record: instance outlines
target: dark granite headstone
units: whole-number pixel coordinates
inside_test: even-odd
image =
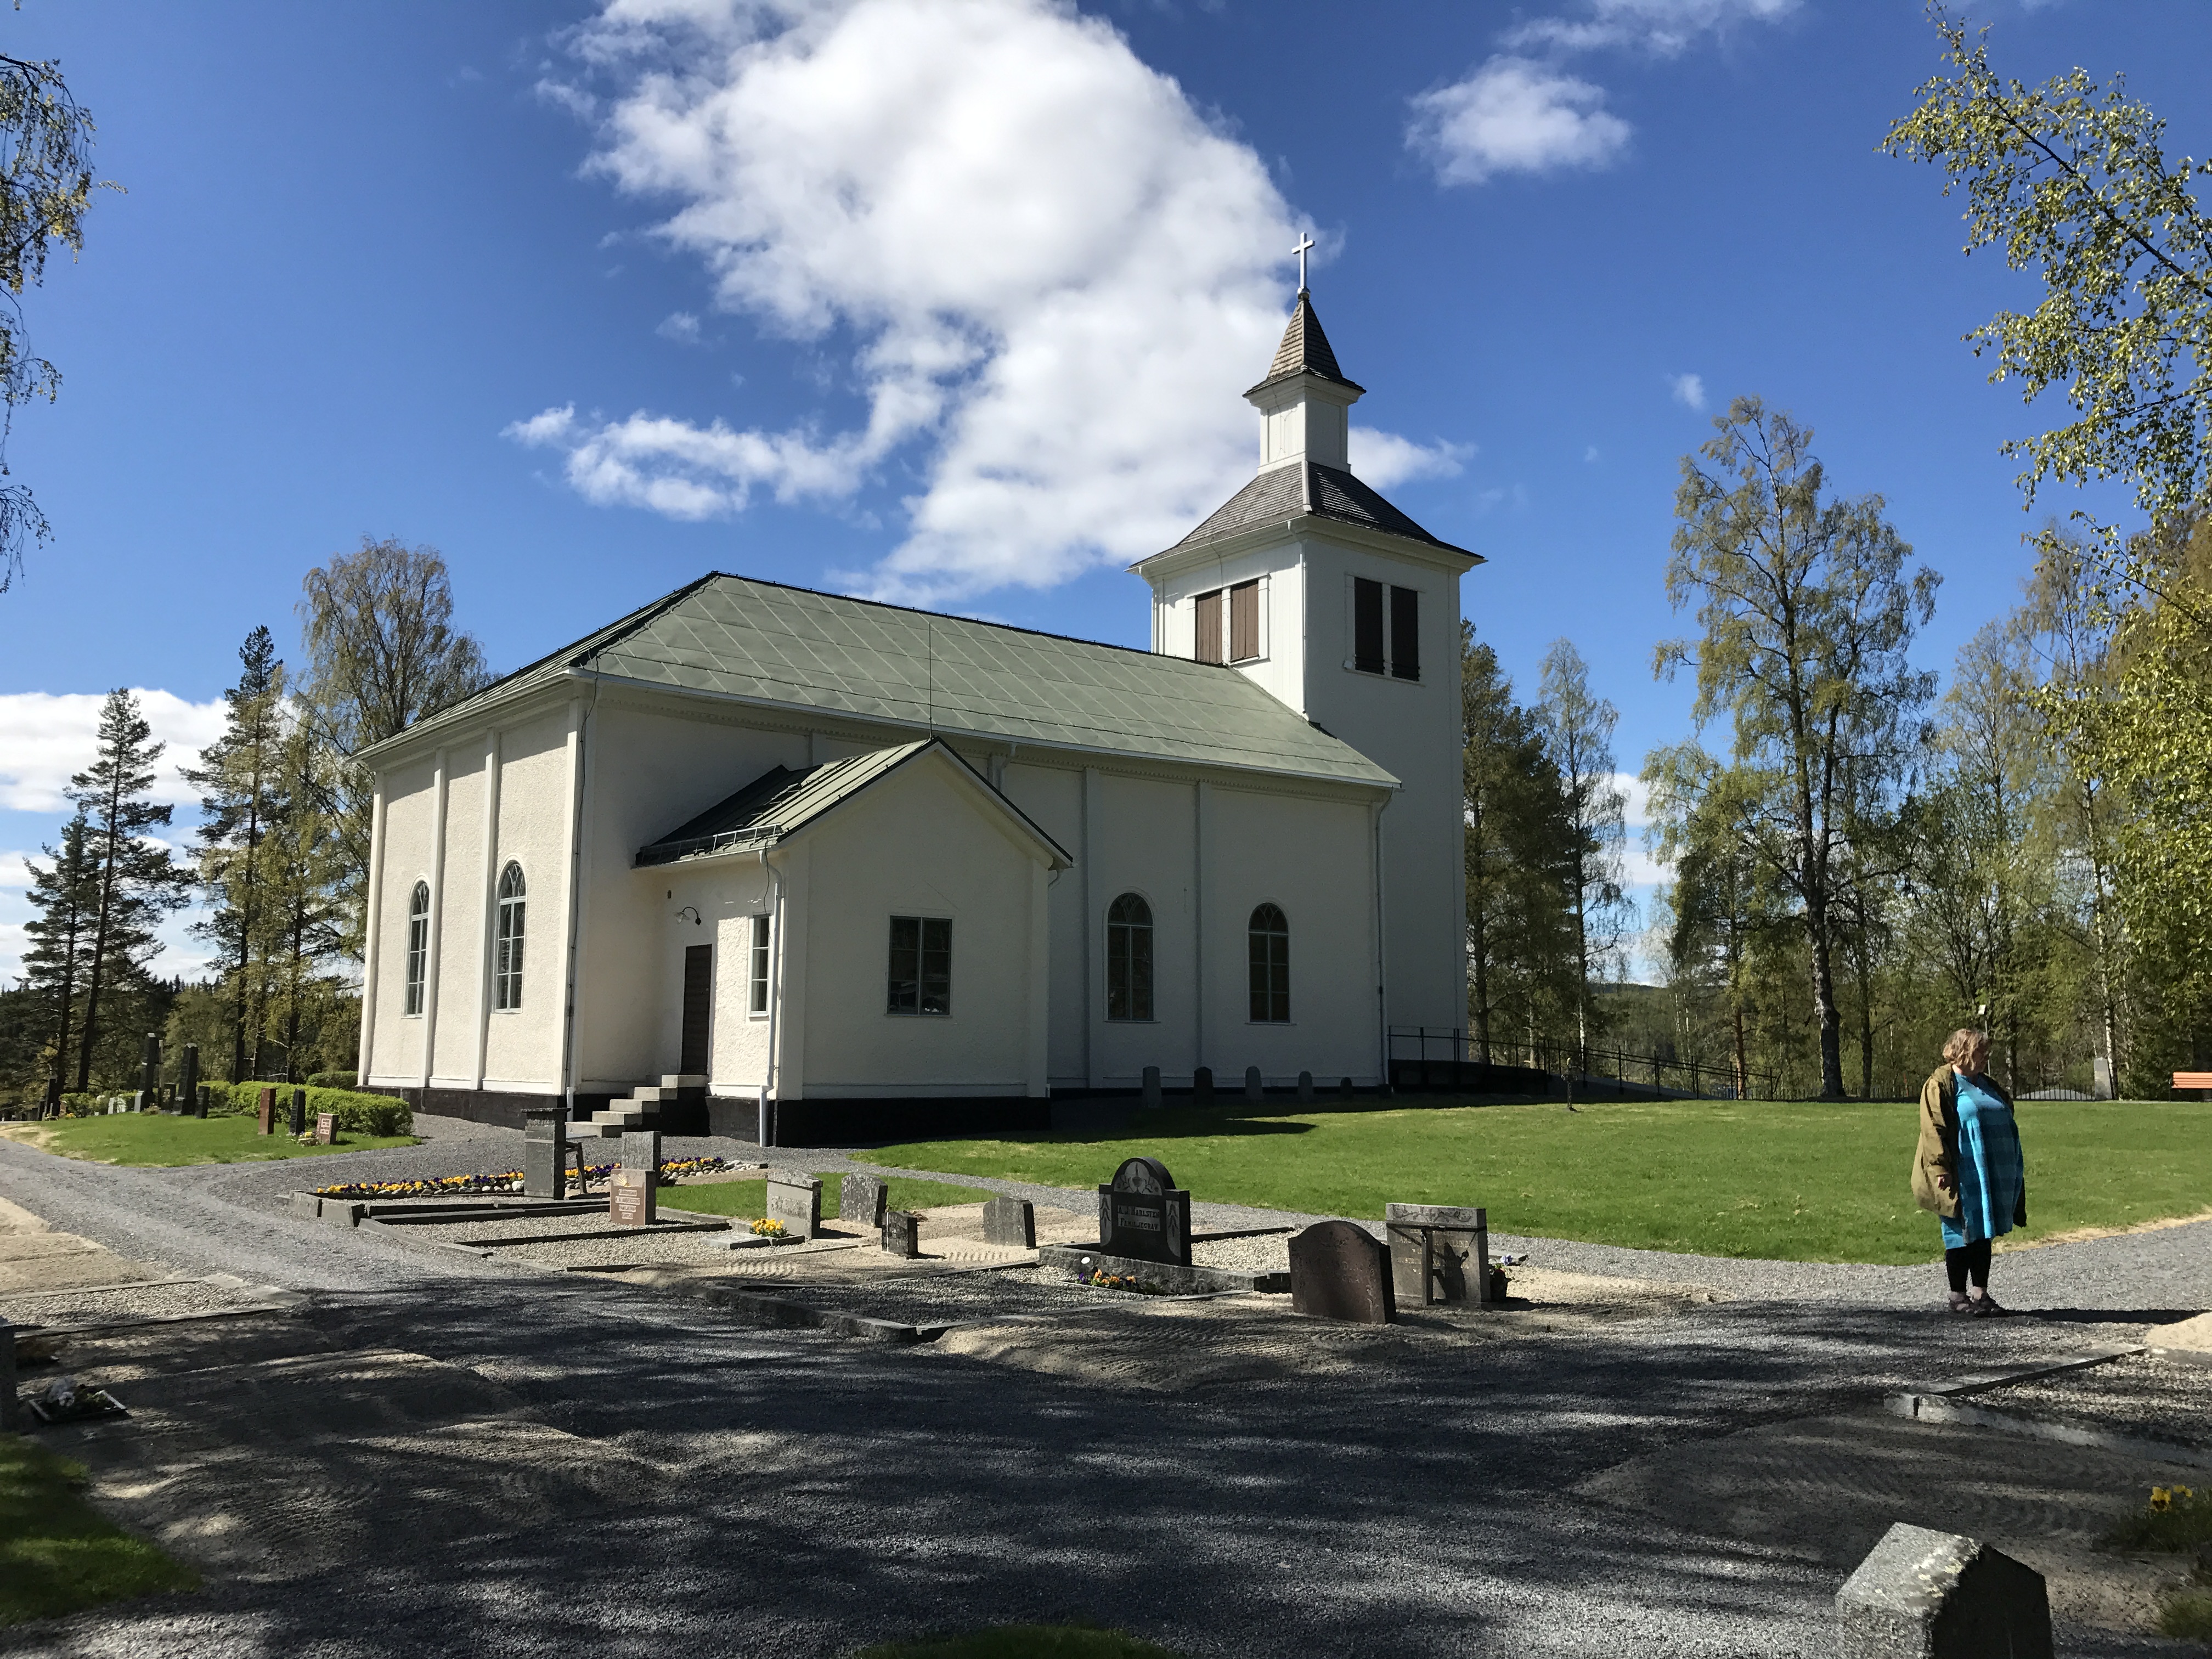
[[[1364,1228],[1346,1220],[1321,1222],[1292,1237],[1289,1243],[1292,1310],[1298,1314],[1349,1322],[1381,1324],[1395,1320],[1395,1308],[1388,1254],[1383,1244]]]
[[[1190,1265],[1190,1197],[1188,1191],[1176,1188],[1165,1166],[1155,1158],[1139,1158],[1125,1160],[1109,1184],[1098,1188],[1100,1248],[1107,1254],[1185,1266]]]
[[[1297,1085],[1297,1097],[1300,1103],[1312,1103],[1315,1098],[1315,1086],[1312,1073],[1309,1071],[1301,1071],[1298,1074]]]
[[[1433,1304],[1486,1304],[1490,1303],[1486,1211],[1481,1207],[1386,1204],[1386,1224],[1395,1300],[1401,1305],[1420,1306]]]
[[[264,1086],[258,1091],[258,1133],[265,1135],[275,1133],[276,1106],[277,1091],[274,1086]]]
[[[316,1116],[314,1136],[316,1145],[332,1146],[337,1144],[337,1133],[336,1114],[331,1112],[319,1112]]]
[[[1893,1524],[1840,1589],[1835,1599],[1838,1659],[2052,1659],[2054,1646],[2045,1581],[2039,1572],[1976,1540],[1898,1522]]]
[[[204,1120],[209,1114],[212,1102],[213,1086],[203,1084],[198,1088],[194,1115]]]
[[[810,1241],[820,1234],[822,1224],[821,1193],[822,1182],[819,1177],[772,1170],[766,1178],[766,1218],[782,1224],[787,1237]]]
[[[1260,1068],[1255,1065],[1247,1067],[1244,1082],[1244,1097],[1247,1101],[1261,1101],[1264,1096],[1264,1088]]]
[[[198,1044],[185,1044],[180,1054],[178,1097],[180,1110],[186,1115],[204,1117],[206,1114],[200,1102],[199,1083],[200,1059]]]
[[[17,1395],[14,1327],[5,1317],[0,1317],[0,1431],[15,1431],[20,1426],[21,1414]]]
[[[887,1254],[904,1259],[913,1259],[920,1256],[919,1240],[920,1215],[913,1212],[901,1211],[886,1211],[880,1231],[881,1247]]]
[[[1032,1202],[1003,1195],[988,1199],[983,1208],[983,1239],[988,1244],[1036,1249],[1034,1208]]]
[[[1341,1078],[1339,1089],[1340,1097],[1348,1100],[1352,1097],[1354,1091],[1354,1085],[1352,1079],[1347,1076]]]
[[[290,1106],[289,1133],[295,1138],[307,1133],[307,1091],[302,1088],[295,1088],[293,1092]]]
[[[523,1168],[525,1194],[550,1200],[565,1196],[568,1111],[563,1105],[525,1109],[524,1116],[525,1139]]]
[[[161,1042],[158,1034],[149,1032],[144,1040],[140,1090],[144,1099],[158,1110],[160,1098],[161,1060]]]
[[[1193,1091],[1194,1103],[1199,1104],[1211,1104],[1214,1097],[1212,1072],[1210,1067],[1200,1066],[1194,1069],[1193,1079]]]
[[[1142,1106],[1146,1109],[1158,1109],[1164,1104],[1159,1066],[1149,1066],[1143,1068],[1142,1079]]]
[[[852,1220],[870,1230],[881,1230],[888,1207],[888,1184],[881,1178],[870,1175],[848,1173],[842,1177],[840,1192],[839,1218]]]

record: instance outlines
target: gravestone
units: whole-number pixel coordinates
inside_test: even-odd
[[[1194,1103],[1199,1104],[1211,1104],[1213,1099],[1213,1078],[1211,1067],[1199,1066],[1194,1070],[1193,1077],[1193,1091]]]
[[[1491,1299],[1486,1208],[1390,1203],[1386,1206],[1386,1228],[1395,1303],[1419,1307],[1437,1303],[1487,1304]]]
[[[1394,1322],[1396,1314],[1388,1253],[1382,1243],[1362,1227],[1345,1220],[1316,1223],[1289,1240],[1291,1310],[1300,1315],[1356,1322],[1379,1324]]]
[[[811,1240],[821,1232],[821,1180],[815,1176],[771,1171],[766,1178],[766,1218],[781,1223],[788,1235],[802,1240]]]
[[[888,1185],[882,1178],[863,1174],[846,1174],[841,1183],[839,1213],[840,1219],[853,1220],[871,1230],[881,1230],[888,1207]]]
[[[1297,1087],[1297,1097],[1299,1102],[1310,1103],[1315,1100],[1316,1095],[1313,1076],[1310,1071],[1302,1071],[1298,1073]]]
[[[1264,1088],[1260,1068],[1255,1065],[1247,1068],[1244,1082],[1244,1098],[1248,1101],[1261,1101],[1264,1096]]]
[[[616,1227],[650,1227],[657,1219],[656,1194],[652,1175],[646,1170],[624,1167],[614,1171],[608,1183],[610,1223]]]
[[[1032,1202],[1003,1195],[988,1199],[983,1208],[983,1239],[988,1244],[1036,1249],[1034,1208]]]
[[[902,1211],[887,1211],[881,1229],[881,1247],[885,1253],[903,1259],[919,1258],[919,1230],[921,1217],[916,1212]]]
[[[293,1092],[290,1108],[289,1133],[295,1138],[307,1132],[307,1091],[301,1088],[295,1088]]]
[[[564,1106],[525,1109],[524,1192],[528,1196],[551,1199],[565,1196],[568,1109]]]
[[[336,1114],[331,1112],[320,1112],[316,1115],[314,1138],[316,1145],[332,1146],[337,1144],[337,1133]]]
[[[1898,1522],[1892,1526],[1835,1595],[1838,1654],[1840,1659],[2053,1659],[2054,1647],[2045,1583],[2041,1574],[1978,1540]]]
[[[276,1091],[274,1086],[264,1086],[259,1091],[257,1133],[265,1135],[274,1133]]]
[[[1164,1105],[1159,1066],[1148,1066],[1143,1068],[1142,1103],[1145,1109],[1158,1109]]]
[[[618,1200],[611,1182],[610,1188],[611,1217],[618,1213],[612,1206],[619,1200],[640,1212],[637,1219],[617,1224],[649,1225],[657,1221],[657,1193],[658,1170],[661,1159],[661,1137],[658,1130],[626,1131],[620,1138],[617,1181],[626,1179],[630,1188],[641,1196]]]
[[[199,1077],[199,1045],[188,1043],[183,1046],[180,1057],[178,1096],[180,1110],[186,1115],[204,1117],[205,1114],[201,1100]]]
[[[1347,1076],[1341,1078],[1339,1088],[1340,1097],[1345,1099],[1351,1099],[1354,1092],[1353,1080]]]
[[[158,1110],[160,1098],[161,1058],[161,1042],[158,1034],[149,1032],[144,1040],[140,1090],[143,1105],[149,1101]]]
[[[1107,1254],[1184,1266],[1190,1265],[1190,1197],[1188,1191],[1176,1188],[1169,1171],[1158,1159],[1139,1157],[1124,1161],[1109,1184],[1098,1188],[1100,1249]]]
[[[210,1109],[213,1091],[212,1085],[202,1085],[198,1089],[194,1114],[198,1118],[205,1119]]]
[[[5,1317],[0,1317],[0,1432],[14,1431],[20,1427],[21,1411],[17,1396],[14,1327]]]

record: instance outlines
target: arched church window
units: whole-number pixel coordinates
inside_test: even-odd
[[[495,1007],[501,1010],[520,1009],[522,1000],[524,948],[526,927],[526,883],[520,864],[510,861],[502,872],[498,888],[495,960]]]
[[[1285,914],[1276,904],[1267,902],[1257,906],[1251,915],[1249,934],[1250,1019],[1256,1023],[1285,1023],[1289,1022],[1288,928]]]
[[[1107,925],[1107,1018],[1110,1021],[1150,1021],[1153,1017],[1152,916],[1147,902],[1134,892],[1121,895],[1109,906]]]
[[[429,921],[429,890],[427,883],[418,882],[412,890],[408,915],[405,960],[404,1009],[406,1015],[416,1016],[423,1013]]]

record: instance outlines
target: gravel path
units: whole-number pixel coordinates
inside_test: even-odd
[[[375,1551],[331,1571],[213,1582],[207,1590],[0,1634],[0,1652],[101,1659],[310,1652],[323,1659],[754,1651],[830,1656],[896,1636],[1000,1621],[1084,1619],[1132,1628],[1194,1656],[1715,1655],[1823,1653],[1832,1645],[1829,1598],[1869,1537],[1840,1527],[1803,1549],[1692,1531],[1672,1517],[1577,1497],[1576,1485],[1638,1456],[1822,1413],[1866,1409],[1890,1389],[2130,1340],[2151,1319],[2212,1305],[2212,1231],[2202,1225],[2007,1256],[1999,1285],[2045,1317],[1960,1322],[1936,1313],[1936,1271],[1736,1262],[1500,1237],[1546,1268],[1709,1284],[1733,1299],[1601,1328],[1584,1324],[1482,1345],[1400,1343],[1390,1363],[1239,1382],[1155,1398],[936,1348],[896,1350],[804,1332],[754,1330],[683,1298],[293,1218],[282,1204],[306,1172],[279,1164],[141,1171],[70,1163],[0,1141],[0,1195],[141,1261],[315,1291],[296,1322],[338,1349],[417,1352],[493,1382],[540,1421],[660,1472],[545,1524],[428,1541],[392,1516]],[[515,1168],[520,1135],[423,1119],[426,1146],[317,1160],[317,1182]],[[915,1310],[985,1279],[1044,1311],[1066,1292],[980,1273],[885,1291]],[[2076,1659],[2185,1651],[2169,1644],[2070,1629],[2060,1650]],[[1201,1203],[1201,1231],[1310,1219]],[[968,1184],[1087,1211],[1091,1194],[961,1176]],[[846,1151],[790,1151],[775,1163],[825,1173],[859,1168]],[[746,1143],[671,1139],[667,1154],[759,1155]]]

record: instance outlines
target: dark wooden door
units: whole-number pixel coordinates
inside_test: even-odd
[[[685,1074],[703,1075],[708,1072],[713,993],[712,945],[702,945],[685,949],[683,996],[680,1071]]]

